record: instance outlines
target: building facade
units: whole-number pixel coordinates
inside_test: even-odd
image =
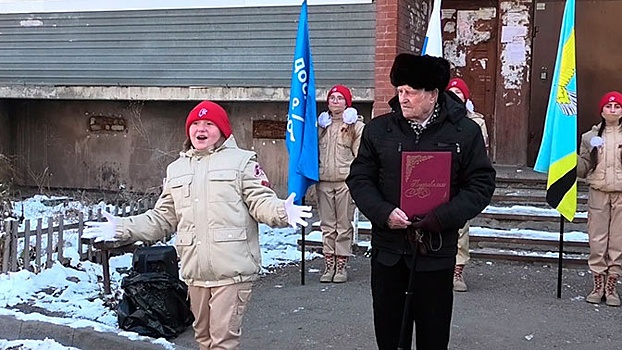
[[[294,47],[300,6],[272,6],[268,0],[266,6],[233,6],[162,9],[119,9],[112,11],[85,9],[81,12],[69,12],[62,8],[43,12],[0,11],[0,132],[7,135],[0,144],[2,153],[13,155],[19,185],[116,190],[120,187],[140,191],[160,186],[167,164],[177,158],[185,137],[183,127],[186,114],[199,100],[208,99],[220,102],[230,115],[235,137],[242,148],[254,149],[280,196],[286,193],[287,157],[284,141]],[[349,1],[345,0],[309,6],[309,21],[316,76],[318,112],[326,108],[325,98],[327,90],[337,82],[352,87],[355,105],[363,116],[370,118],[373,98],[374,62],[375,4],[370,1]]]
[[[71,0],[48,2],[56,8],[41,8],[46,1],[20,0],[0,0],[0,155],[10,155],[22,185],[45,184],[49,187],[146,190],[160,185],[166,165],[176,158],[184,138],[183,121],[190,108],[203,98],[221,102],[231,116],[235,136],[242,148],[254,149],[279,195],[286,195],[287,157],[284,140],[293,54],[300,0],[214,1],[210,8],[200,4],[177,8],[167,7],[166,1],[133,1],[145,4],[143,8],[127,8],[122,1],[90,2]],[[486,119],[491,140],[491,159],[498,164],[533,166],[539,147],[553,71],[564,1],[508,0],[442,0],[442,25],[445,57],[452,63],[454,75],[463,77],[470,86],[475,107]],[[309,0],[309,26],[316,76],[318,113],[324,109],[326,90],[338,82],[352,88],[355,106],[367,120],[390,110],[386,102],[395,94],[388,75],[395,55],[402,52],[420,53],[433,0]],[[579,105],[579,133],[598,121],[597,101],[604,92],[618,89],[618,58],[622,56],[614,21],[602,20],[603,13],[616,13],[622,10],[622,0],[598,1],[577,0],[576,38]]]

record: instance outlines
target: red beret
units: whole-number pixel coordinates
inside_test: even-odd
[[[347,108],[352,106],[352,96],[350,91],[346,86],[342,85],[335,85],[330,89],[328,94],[327,97],[327,104],[331,95],[337,92],[341,93],[345,99]]]
[[[470,98],[470,91],[466,83],[463,79],[459,78],[454,78],[452,79],[451,79],[446,89],[447,90],[448,90],[453,87],[457,88],[462,91],[462,93],[464,96],[465,100],[469,100]]]
[[[611,92],[606,93],[601,99],[599,103],[599,113],[602,113],[603,109],[603,107],[607,104],[611,102],[616,102],[622,106],[622,94],[619,92],[615,91],[611,91]]]
[[[208,120],[213,122],[219,129],[226,139],[232,134],[232,130],[226,111],[219,105],[210,101],[203,101],[193,108],[188,115],[185,126],[186,128],[186,134],[189,138],[189,129],[192,123],[199,120]]]

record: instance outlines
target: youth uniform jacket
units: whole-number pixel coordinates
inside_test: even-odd
[[[472,120],[477,123],[481,130],[481,131],[485,144],[487,150],[489,146],[489,139],[486,125],[484,116],[480,113],[476,112],[467,111],[467,116]]]
[[[585,178],[590,187],[603,192],[622,192],[622,161],[621,157],[622,149],[622,132],[620,127],[606,127],[602,136],[605,142],[598,150],[598,164],[593,172],[588,172],[591,168],[590,152],[592,148],[590,142],[593,137],[598,136],[598,132],[600,124],[591,127],[593,128],[581,136],[580,153],[577,172],[579,178]]]
[[[362,121],[363,117],[359,117],[357,121],[351,125],[344,124],[342,119],[333,118],[332,124],[325,128],[318,128],[319,138],[319,175],[320,181],[339,182],[345,181],[349,172],[350,165],[357,154],[364,125]],[[347,131],[341,131],[344,128],[352,129]]]
[[[429,125],[418,138],[402,114],[396,97],[390,101],[393,112],[374,118],[365,126],[358,155],[352,163],[349,176],[346,181],[352,196],[361,212],[372,222],[372,248],[394,255],[398,259],[401,254],[412,254],[406,235],[406,230],[394,230],[385,226],[389,215],[400,203],[401,151],[450,151],[452,155],[450,202],[436,208],[433,213],[439,220],[443,231],[439,234],[432,234],[432,246],[439,249],[417,258],[417,271],[429,271],[454,268],[458,231],[467,221],[477,215],[489,204],[495,188],[495,171],[488,159],[480,127],[466,116],[466,109],[463,104],[444,92],[439,95],[440,110],[438,119]]]
[[[167,167],[167,176],[163,191],[154,208],[141,215],[119,219],[117,226],[117,235],[124,239],[141,240],[157,240],[172,232],[177,231],[176,246],[182,267],[182,278],[190,286],[211,287],[256,280],[260,271],[261,261],[258,237],[258,221],[274,227],[283,227],[287,225],[287,216],[283,203],[269,187],[266,176],[257,162],[255,153],[238,148],[234,138],[231,136],[213,152],[191,149]]]

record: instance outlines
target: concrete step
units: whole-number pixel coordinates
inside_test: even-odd
[[[517,188],[501,187],[496,187],[492,200],[492,204],[499,206],[522,205],[529,205],[539,207],[549,207],[549,205],[546,201],[546,189]],[[577,196],[578,211],[586,211],[587,209],[588,192],[579,192]]]
[[[559,262],[559,257],[558,252],[535,252],[527,250],[508,250],[484,248],[486,249],[474,249],[470,251],[471,258],[483,260],[499,260],[514,261],[537,262],[556,264]],[[563,266],[567,266],[571,265],[578,266],[586,266],[588,255],[580,253],[569,253],[565,252],[563,255]]]
[[[522,261],[536,262],[557,263],[559,259],[558,250],[539,250],[531,248],[514,248],[482,247],[476,246],[470,249],[470,253],[472,258],[487,260],[499,260]],[[588,252],[580,252],[564,249],[563,259],[565,265],[587,265]],[[322,254],[322,243],[317,241],[306,241],[305,248],[307,251]],[[355,254],[363,254],[369,250],[369,244],[359,244],[352,247]],[[299,240],[299,249],[302,243]]]
[[[547,182],[546,177],[539,177],[535,178],[525,177],[506,177],[501,174],[497,174],[496,181],[497,187],[522,188],[539,189],[546,190]],[[583,179],[577,179],[577,188],[578,192],[588,192],[588,186]]]
[[[560,217],[554,209],[548,208],[541,208],[530,206],[515,206],[505,207],[489,206],[481,213],[476,217],[470,221],[472,226],[477,226],[495,229],[511,230],[517,228],[553,232],[559,232],[560,228]],[[587,228],[587,212],[577,212],[573,222],[564,221],[564,227],[565,231],[577,231],[586,232]],[[358,228],[358,235],[363,236],[371,234],[371,223],[361,214],[359,215],[358,226],[353,220],[353,225]],[[312,230],[319,230],[320,221],[312,222]]]
[[[471,227],[470,234],[470,251],[473,258],[497,260],[496,259],[554,263],[558,262],[559,242],[559,233],[533,230],[503,230],[478,227]],[[587,264],[587,258],[589,251],[589,247],[586,233],[578,231],[566,231],[564,235],[563,249],[564,253],[564,264],[581,265]],[[306,236],[305,250],[322,253],[322,239],[320,231],[312,231]],[[370,234],[359,235],[359,240],[355,242],[355,251],[367,251],[370,246]],[[298,240],[299,248],[301,248],[302,242]]]
[[[488,259],[506,259],[550,262],[556,260],[559,241],[560,215],[546,203],[547,174],[535,173],[532,168],[500,165],[495,165],[497,172],[496,180],[497,184],[491,205],[471,221],[471,251],[473,256]],[[567,262],[585,264],[586,255],[589,250],[586,233],[588,187],[580,178],[577,183],[578,191],[577,201],[578,211],[574,222],[564,222],[565,240],[564,250]],[[371,225],[363,215],[359,213],[356,239],[362,250],[368,247],[371,236]],[[306,248],[321,252],[321,234],[319,230],[319,221],[312,224],[314,231],[309,235],[316,238],[306,243]],[[533,237],[524,237],[526,232],[531,232]]]
[[[500,229],[512,229],[516,228],[523,229],[529,229],[552,232],[559,232],[561,219],[558,213],[551,209],[544,208],[540,209],[531,207],[519,206],[511,207],[489,207],[471,221],[471,226],[477,226]],[[585,232],[587,229],[587,212],[578,212],[572,222],[568,222],[564,220],[564,227],[565,231],[581,231]]]
[[[469,234],[471,244],[482,246],[493,244],[505,247],[514,246],[527,246],[532,247],[537,246],[550,248],[559,246],[559,231],[555,232],[523,229],[514,229],[510,230],[494,229],[483,227],[471,226]],[[579,231],[564,231],[564,246],[567,248],[576,248],[589,249],[587,232]],[[360,246],[367,246],[371,240],[371,230],[363,230],[356,241]],[[321,243],[322,239],[321,231],[317,230],[313,230],[306,235],[306,241],[311,244],[314,242]]]
[[[488,259],[499,259],[547,262],[556,262],[559,256],[560,236],[559,232],[554,232],[520,229],[506,230],[492,229],[480,227],[471,227],[470,234],[470,249],[472,257]],[[565,231],[563,239],[564,262],[571,264],[586,264],[589,251],[588,237],[585,232],[577,231]]]

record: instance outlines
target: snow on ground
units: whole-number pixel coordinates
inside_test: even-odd
[[[77,230],[66,230],[64,256],[69,258],[69,267],[65,267],[59,263],[37,274],[25,270],[0,275],[0,315],[12,315],[23,320],[35,320],[65,325],[77,328],[84,327],[91,327],[98,331],[118,333],[131,339],[151,339],[118,329],[116,315],[112,308],[118,301],[121,281],[131,267],[133,257],[130,253],[110,258],[111,286],[114,296],[103,295],[102,278],[102,266],[88,261],[80,261],[77,246]],[[298,249],[298,240],[301,232],[291,228],[273,229],[265,225],[260,225],[260,242],[263,260],[263,273],[268,273],[280,265],[300,262],[301,253]],[[89,209],[94,211],[108,207],[103,202],[91,208],[65,197],[35,196],[24,201],[14,203],[14,210],[17,217],[22,216],[36,223],[36,218],[57,217],[63,214],[70,220],[77,217],[78,212],[88,213]],[[471,235],[540,239],[558,239],[558,233],[552,233],[521,229],[511,230],[497,230],[478,227],[471,227]],[[0,339],[0,348],[9,348],[22,345],[21,349],[70,349],[50,340],[41,341],[23,340],[12,342]],[[487,207],[485,212],[559,216],[554,210],[523,206],[506,207]],[[566,241],[587,241],[587,235],[582,232],[567,232],[564,236]],[[321,241],[321,232],[309,229],[308,241]],[[173,345],[163,339],[151,340],[172,349]],[[306,253],[305,258],[309,260],[321,255],[314,253]],[[360,228],[371,228],[369,222],[360,222]],[[358,244],[369,247],[369,241]],[[577,217],[585,216],[587,213],[578,213]],[[166,244],[174,244],[174,238]],[[28,314],[18,310],[29,310]],[[37,225],[31,223],[31,229]],[[23,250],[23,242],[19,245]]]
[[[69,267],[65,267],[58,262],[37,274],[24,270],[0,275],[0,315],[12,315],[24,320],[36,320],[70,326],[75,328],[91,327],[98,331],[117,332],[132,339],[148,339],[134,333],[120,331],[117,327],[117,316],[110,306],[116,304],[119,293],[113,296],[103,294],[102,277],[102,266],[88,261],[80,261],[77,246],[77,230],[65,230],[64,256],[69,259]],[[301,232],[292,228],[273,229],[261,223],[260,228],[260,242],[262,253],[262,273],[268,273],[280,265],[301,262],[301,253],[298,249],[297,241]],[[87,213],[90,209],[94,211],[108,207],[102,203],[92,207],[88,207],[66,197],[49,197],[39,195],[14,204],[15,217],[23,216],[35,223],[37,218],[58,217],[63,213],[68,219],[66,223],[72,223],[70,218],[77,217],[77,212]],[[119,291],[122,279],[132,266],[132,253],[110,258],[111,291]],[[41,342],[38,346],[34,340],[24,345],[24,349],[56,349],[51,341]],[[9,348],[15,344],[0,339],[0,349]],[[307,252],[304,256],[308,261],[321,255]],[[17,311],[25,309],[34,311],[28,314]],[[169,344],[165,339],[156,340],[164,345]],[[24,244],[23,239],[17,250],[23,250]],[[166,244],[174,244],[175,235],[172,240]],[[35,238],[31,236],[31,245]],[[22,223],[20,230],[25,229]]]
[[[543,208],[528,206],[515,205],[508,207],[501,207],[489,206],[482,212],[485,213],[506,214],[527,215],[535,215],[544,216],[559,217],[560,215],[555,209],[549,208]],[[575,216],[577,218],[587,218],[587,212],[577,212]]]
[[[86,218],[89,210],[96,213],[98,209],[104,210],[107,208],[113,208],[112,205],[106,205],[102,202],[91,206],[87,206],[80,202],[65,196],[56,196],[36,195],[23,201],[13,202],[13,211],[15,217],[23,217],[30,220],[30,226],[31,230],[36,229],[37,219],[42,218],[42,229],[47,228],[48,223],[47,218],[52,216],[54,224],[58,223],[60,216],[63,215],[65,224],[69,224],[78,222],[78,213],[82,212]],[[19,225],[19,230],[23,231],[25,227],[25,220]]]
[[[80,261],[75,246],[65,246],[65,256],[70,256],[70,267],[65,267],[57,262],[50,268],[44,270],[37,274],[24,270],[0,275],[0,308],[11,309],[21,305],[27,305],[33,309],[41,308],[51,313],[63,313],[65,317],[80,320],[88,320],[100,323],[107,326],[116,327],[117,321],[115,313],[106,305],[106,301],[111,302],[110,297],[102,296],[102,286],[100,282],[102,274],[102,266],[88,261]],[[260,225],[260,239],[263,258],[263,272],[268,273],[273,268],[282,264],[287,264],[300,261],[301,254],[297,247],[297,239],[301,236],[293,229],[271,229],[265,225]],[[132,253],[127,253],[120,256],[110,257],[110,266],[111,290],[118,290],[122,279],[132,266]],[[320,256],[314,252],[305,254],[307,260]],[[174,237],[168,244],[174,244]],[[67,242],[71,242],[69,234]]]
[[[479,227],[470,227],[469,235],[473,236],[494,237],[521,239],[546,240],[559,240],[559,232],[546,232],[527,229],[517,229],[503,230]],[[572,231],[568,232],[564,232],[564,242],[588,242],[588,237],[587,233],[578,231]]]

